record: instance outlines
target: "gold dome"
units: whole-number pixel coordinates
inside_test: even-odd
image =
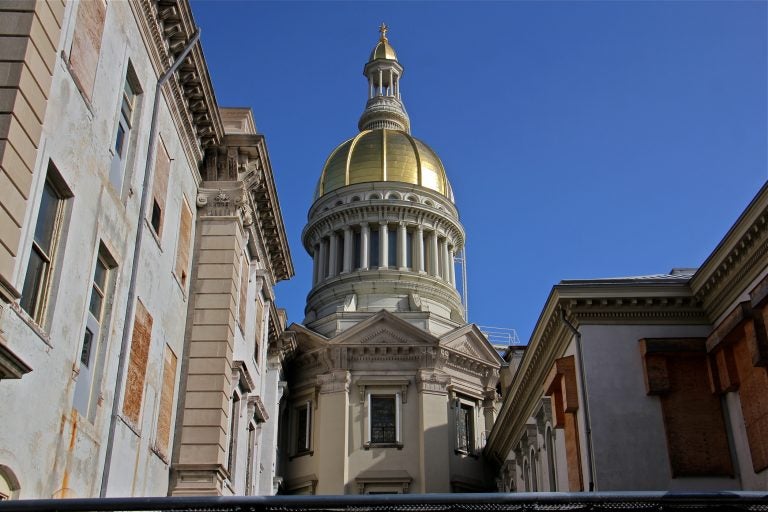
[[[429,146],[403,131],[386,129],[362,131],[355,137],[344,142],[333,151],[325,163],[315,194],[315,199],[338,188],[353,184],[371,182],[401,182],[419,185],[444,195],[453,201],[453,194],[443,166],[439,158]]]
[[[377,44],[373,50],[370,55],[369,62],[377,59],[382,59],[397,60],[396,54],[393,48],[387,40],[380,40]]]

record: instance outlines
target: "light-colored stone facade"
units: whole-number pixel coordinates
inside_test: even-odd
[[[0,479],[14,498],[168,495],[172,464],[187,456],[186,443],[194,443],[198,432],[187,432],[190,386],[210,390],[214,364],[220,388],[224,452],[237,454],[236,478],[220,467],[224,456],[212,449],[194,461],[216,468],[222,475],[221,493],[272,493],[275,462],[274,440],[282,356],[280,337],[286,317],[275,305],[272,286],[293,273],[264,139],[247,109],[218,110],[188,2],[137,0],[121,2],[20,0],[0,4],[0,175],[4,191],[0,200],[0,398],[4,411],[0,433]],[[247,148],[230,175],[224,178],[208,175],[208,155],[242,146]],[[201,202],[217,196],[219,188],[235,191],[228,211],[216,214]],[[238,423],[228,422],[234,381],[244,390]],[[155,85],[185,49],[190,50],[159,90]],[[252,476],[246,477],[245,463],[251,458]]]
[[[486,434],[491,428],[497,412],[497,384],[502,360],[478,328],[465,322],[461,298],[457,290],[454,256],[464,247],[464,232],[442,164],[432,150],[409,133],[409,120],[402,103],[400,81],[403,71],[384,33],[363,72],[368,79],[368,101],[360,122],[360,133],[334,150],[325,165],[303,235],[304,247],[313,258],[313,286],[308,296],[304,324],[293,324],[284,336],[298,347],[286,370],[290,393],[282,410],[283,493],[298,494],[431,493],[489,490],[494,484],[481,453]]]
[[[498,486],[501,491],[596,491],[768,489],[768,445],[766,441],[768,378],[766,367],[768,348],[765,325],[768,270],[767,243],[768,189],[765,185],[700,269],[681,269],[664,275],[562,282],[554,287],[513,378],[504,380],[504,403],[485,450],[498,467]]]

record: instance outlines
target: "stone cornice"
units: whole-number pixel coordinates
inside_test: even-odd
[[[710,318],[714,321],[725,313],[738,297],[747,287],[766,268],[766,256],[768,252],[768,182],[761,189],[715,249],[691,279],[691,287],[696,296],[703,304]]]
[[[174,123],[179,129],[180,136],[185,154],[192,168],[196,170],[205,148],[218,142],[223,134],[223,127],[201,46],[198,41],[184,62],[163,88]],[[155,72],[159,77],[166,71],[197,29],[187,0],[130,0],[130,4],[137,22]]]

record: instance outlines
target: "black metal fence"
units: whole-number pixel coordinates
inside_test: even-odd
[[[220,511],[287,512],[495,512],[552,511],[698,511],[753,511],[768,512],[768,491],[762,492],[672,493],[651,492],[631,493],[516,493],[400,495],[300,496],[204,497],[167,497],[133,498],[19,500],[0,502],[0,512],[55,512],[175,511],[204,512]]]

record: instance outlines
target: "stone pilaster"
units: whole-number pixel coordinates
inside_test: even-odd
[[[319,391],[317,413],[318,419],[316,426],[315,456],[323,462],[323,470],[317,484],[317,494],[345,494],[348,477],[348,457],[338,455],[348,453],[349,433],[349,388],[351,380],[351,374],[345,370],[334,370],[317,377],[317,384]]]

